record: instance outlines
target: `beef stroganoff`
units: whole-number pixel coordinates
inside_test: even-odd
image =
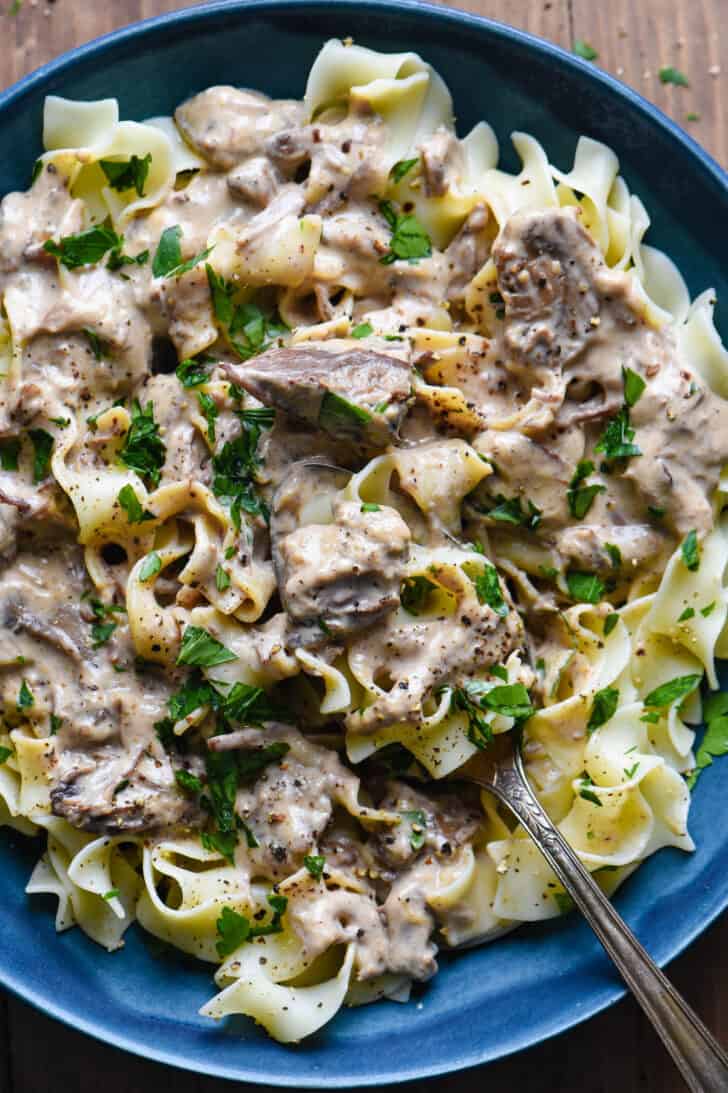
[[[689,785],[725,744],[719,732],[693,753],[702,679],[716,689],[715,657],[728,656],[723,463],[728,459],[728,357],[713,326],[711,289],[693,301],[670,258],[642,242],[650,219],[608,147],[582,136],[570,171],[556,169],[532,135],[513,134],[521,172],[500,171],[496,138],[485,122],[457,138],[448,88],[423,59],[330,40],[315,59],[301,103],[223,85],[198,92],[169,118],[120,122],[117,102],[46,99],[42,154],[27,192],[6,195],[0,210],[0,547],[2,553],[0,823],[48,839],[27,890],[58,897],[57,929],[76,925],[111,952],[132,924],[218,968],[206,1017],[246,1013],[282,1042],[297,1041],[326,1024],[342,1005],[401,999],[437,971],[437,949],[472,944],[569,910],[569,899],[528,837],[491,795],[457,781],[458,767],[501,732],[521,732],[528,776],[540,800],[607,893],[661,846],[689,849]],[[727,712],[719,696],[705,715]]]

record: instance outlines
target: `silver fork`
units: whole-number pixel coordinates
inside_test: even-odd
[[[492,792],[512,811],[539,848],[560,881],[586,919],[665,1045],[691,1091],[695,1093],[728,1093],[728,1057],[703,1023],[656,965],[582,864],[535,797],[528,783],[522,761],[519,742],[514,742],[513,733],[505,733],[498,736],[487,749],[479,752],[455,773],[455,777],[470,781]]]

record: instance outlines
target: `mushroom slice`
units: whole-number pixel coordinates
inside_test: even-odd
[[[340,491],[349,477],[348,472],[322,463],[295,463],[275,494],[271,515],[272,550],[281,601],[291,622],[290,644],[316,647],[330,640],[341,641],[383,620],[399,603],[399,585],[404,574],[411,536],[407,525],[393,507],[381,506],[374,510],[343,498]]]

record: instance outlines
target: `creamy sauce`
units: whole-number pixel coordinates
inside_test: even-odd
[[[99,833],[210,828],[210,808],[178,784],[180,771],[204,781],[210,777],[210,757],[261,756],[271,745],[283,746],[251,776],[239,779],[230,804],[248,832],[235,851],[236,866],[250,877],[287,885],[289,922],[311,960],[335,944],[355,941],[357,975],[362,981],[390,973],[426,980],[436,969],[435,917],[427,898],[442,871],[478,837],[482,814],[477,800],[390,777],[375,759],[359,773],[312,737],[325,730],[338,745],[342,727],[358,737],[421,722],[445,687],[464,687],[514,652],[569,644],[553,616],[568,600],[543,572],[545,566],[612,575],[617,598],[636,574],[657,575],[679,540],[693,529],[702,537],[713,525],[710,498],[728,454],[728,408],[680,359],[670,330],[654,328],[628,274],[609,270],[576,214],[568,209],[513,215],[498,236],[487,207],[476,206],[445,248],[415,261],[386,262],[393,233],[373,197],[388,185],[383,124],[373,113],[340,118],[332,110],[308,125],[302,104],[217,86],[183,104],[175,116],[181,133],[208,165],[125,230],[125,254],[154,253],[163,230],[179,225],[183,261],[206,248],[211,232],[222,228],[242,262],[302,215],[321,217],[321,242],[311,271],[298,277],[298,263],[247,285],[269,310],[275,304],[290,327],[320,324],[311,342],[283,331],[246,357],[222,336],[207,275],[201,263],[176,278],[153,277],[151,262],[61,270],[42,244],[83,228],[83,206],[51,164],[26,194],[8,194],[0,211],[0,287],[22,360],[0,391],[0,430],[5,443],[23,437],[19,467],[0,471],[0,688],[7,727],[27,723],[37,736],[49,739],[53,811],[78,828]],[[159,617],[177,648],[187,625],[203,625],[225,641],[214,621],[195,621],[211,599],[230,620],[255,624],[223,600],[227,564],[276,573],[258,613],[263,617],[245,634],[236,657],[295,704],[297,728],[273,718],[217,726],[214,716],[187,710],[188,723],[167,746],[161,726],[187,670],[139,663],[124,608],[133,557],[100,548],[90,580],[69,501],[46,468],[35,474],[28,430],[44,429],[58,446],[72,421],[84,443],[72,445],[68,461],[106,474],[108,447],[124,439],[113,423],[97,429],[86,422],[118,400],[152,408],[165,451],[159,486],[185,485],[190,499],[170,517],[177,537],[207,534],[207,546],[196,548],[194,578],[181,579],[182,561],[167,569],[155,588]],[[450,609],[406,616],[403,583],[415,548],[436,549],[481,539],[492,556],[505,559],[499,573],[503,612],[477,594],[472,582],[449,587]],[[215,492],[215,504],[229,507],[230,499],[216,483],[225,446],[242,438],[241,410],[277,411],[254,438],[255,490],[251,511],[225,540],[211,517],[204,523],[194,502],[196,483]],[[299,650],[315,652],[325,667],[345,657],[358,680],[375,664],[377,696],[340,717],[320,714],[321,686],[300,674]],[[487,336],[464,320],[465,288],[492,257],[503,311]],[[625,370],[635,373],[646,385],[628,415],[640,453],[614,460],[595,451],[610,421],[623,412]],[[439,197],[461,169],[459,143],[440,129],[421,148],[424,188]],[[398,456],[389,487],[391,504],[366,504],[343,493],[352,474],[374,456]],[[189,356],[200,358],[208,373],[214,440],[195,387],[183,387],[173,366]],[[585,480],[597,489],[585,515],[575,516],[567,499],[581,460],[593,461]],[[435,345],[445,317],[462,334],[457,354],[440,353]],[[464,500],[457,492],[464,452],[480,469]],[[324,878],[306,876],[306,856],[323,854]],[[428,475],[436,485],[429,509],[421,501]],[[518,518],[498,519],[497,506],[517,506]],[[25,682],[33,705],[20,708],[18,693]],[[440,388],[458,388],[457,409]],[[134,548],[147,532],[141,519]]]

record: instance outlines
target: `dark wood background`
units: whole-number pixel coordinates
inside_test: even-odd
[[[599,52],[598,63],[651,99],[690,131],[724,166],[728,163],[725,86],[728,69],[728,0],[461,0],[461,7],[519,26],[569,48],[576,39],[586,40]],[[456,1080],[462,1093],[502,1093],[676,1093],[685,1090],[655,1035],[630,999],[573,1031],[517,1057],[459,1077],[412,1084],[413,1093],[443,1093]],[[60,1026],[13,998],[0,994],[0,1093],[164,1093],[225,1093],[230,1084],[180,1072],[122,1053]],[[189,5],[165,0],[24,0],[13,15],[13,0],[0,0],[0,87],[4,87],[64,51],[121,25]],[[715,925],[668,969],[675,983],[723,1043],[728,1043],[728,917]],[[689,78],[689,88],[661,85],[658,72],[666,64],[679,68]],[[244,1093],[260,1093],[267,1088],[247,1086]]]

